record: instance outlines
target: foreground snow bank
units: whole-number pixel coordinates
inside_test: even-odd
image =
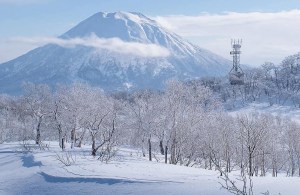
[[[218,172],[201,169],[197,168],[172,165],[167,165],[160,162],[150,162],[145,158],[140,156],[139,152],[130,148],[120,148],[114,160],[107,164],[103,163],[96,159],[90,156],[90,151],[89,147],[77,148],[69,152],[75,162],[70,166],[64,166],[57,158],[57,154],[64,155],[57,146],[58,144],[54,142],[49,142],[43,151],[35,149],[30,152],[23,152],[22,147],[19,143],[6,143],[0,145],[0,194],[64,194],[68,193],[83,194],[156,194],[230,194],[225,190],[220,188],[220,181]],[[298,194],[300,178],[289,178],[281,176],[277,178],[268,177],[254,178],[255,194],[259,194],[268,190],[272,194]]]

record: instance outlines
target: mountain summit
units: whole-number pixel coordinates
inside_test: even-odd
[[[139,88],[162,88],[164,82],[169,79],[173,78],[182,80],[195,78],[203,76],[210,76],[225,75],[229,68],[229,61],[207,50],[201,48],[190,43],[179,36],[167,30],[151,19],[139,13],[118,12],[114,13],[107,13],[99,12],[88,18],[53,41],[49,41],[46,45],[33,50],[15,59],[0,65],[0,92],[3,92],[15,94],[20,93],[21,84],[28,81],[35,83],[45,83],[53,86],[57,83],[61,83],[68,84],[77,81],[87,82],[95,86],[99,86],[106,90],[121,90],[129,87],[134,89]]]

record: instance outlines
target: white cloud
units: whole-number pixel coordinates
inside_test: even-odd
[[[289,11],[285,11],[273,13],[252,12],[248,13],[240,13],[230,12],[219,14],[212,14],[204,13],[197,16],[175,15],[161,17],[163,16],[154,17],[161,25],[182,36],[188,39],[192,42],[219,54],[229,59],[230,41],[233,38],[243,38],[243,42],[242,51],[243,51],[242,62],[248,64],[259,65],[266,61],[271,61],[278,63],[286,56],[296,53],[300,51],[300,27],[299,23],[300,19],[300,10],[291,10]]]
[[[8,42],[23,43],[31,45],[39,46],[47,44],[54,44],[59,45],[63,47],[67,47],[82,46],[91,47],[101,49],[105,49],[113,52],[138,56],[143,57],[166,57],[170,54],[167,49],[158,45],[152,44],[148,44],[133,42],[125,42],[118,38],[112,38],[106,39],[100,38],[92,34],[90,37],[81,38],[63,39],[55,37],[17,37],[9,40]]]
[[[270,61],[278,63],[285,57],[300,51],[300,27],[299,23],[300,19],[300,10],[285,11],[272,13],[253,12],[247,13],[239,13],[231,12],[219,14],[212,14],[204,13],[197,16],[176,15],[166,16],[162,16],[152,17],[156,20],[163,26],[180,35],[201,47],[206,48],[227,58],[230,59],[229,50],[230,52],[230,40],[233,38],[243,38],[242,54],[241,61],[246,64],[259,65],[266,61]],[[51,37],[37,37],[35,38],[22,38],[22,40],[16,40],[8,42],[7,40],[0,40],[0,63],[14,58],[40,45],[52,42],[66,46],[71,46],[76,44],[80,44],[95,47],[101,45],[107,49],[124,53],[145,55],[155,56],[159,54],[165,55],[169,53],[163,48],[151,45],[128,43],[118,40],[99,39],[95,42],[88,38],[82,39],[77,39],[65,41]],[[0,0],[0,3],[6,1],[10,0]]]

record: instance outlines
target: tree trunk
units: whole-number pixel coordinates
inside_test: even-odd
[[[253,167],[252,162],[253,164],[253,159],[251,150],[250,146],[248,146],[248,149],[249,155],[248,161],[249,165],[248,163],[249,171],[249,176],[253,176]]]
[[[300,178],[300,157],[298,153],[297,154],[298,169],[298,175]]]
[[[230,157],[228,157],[226,167],[227,165],[226,169],[228,169],[225,171],[230,172],[231,172],[231,161]]]
[[[71,148],[74,148],[75,140],[76,139],[75,132],[75,128],[73,128],[71,132]]]
[[[40,137],[41,137],[40,133],[40,129],[38,127],[37,131],[36,142],[36,144],[40,144]]]
[[[78,142],[77,147],[81,148],[82,144],[82,140],[79,140],[79,144]]]
[[[152,161],[152,151],[150,137],[148,140],[149,154],[149,161]]]
[[[295,165],[293,155],[291,152],[291,175],[293,178],[295,170]]]
[[[86,132],[86,130],[84,130],[84,131],[81,135],[79,139],[79,141],[77,145],[77,147],[81,147],[82,143],[82,141]]]
[[[161,155],[164,155],[165,151],[164,153],[163,142],[161,139],[159,145],[160,149]]]
[[[62,131],[61,125],[59,123],[58,128],[59,140],[59,144],[60,148],[64,149],[63,148],[63,144]]]
[[[241,159],[240,165],[241,175],[244,176],[244,168],[243,161]]]
[[[63,151],[65,149],[65,145],[64,142],[65,144],[65,139],[63,137],[61,140],[61,147]]]
[[[249,159],[249,176],[253,176],[252,165],[252,158],[250,154]]]
[[[254,170],[255,176],[257,177],[258,176],[259,168],[257,165],[255,165]]]
[[[272,167],[272,175],[273,177],[277,177],[277,163],[273,158]]]
[[[144,145],[145,141],[143,137],[142,142],[142,154],[144,158],[146,155],[146,153],[144,147],[145,143]]]
[[[96,156],[96,152],[97,152],[95,144],[96,144],[95,141],[95,136],[92,136],[92,156],[96,157],[94,156]]]
[[[262,157],[262,163],[261,167],[262,165],[261,170],[261,176],[265,176],[266,172],[265,167],[265,154],[263,150]]]
[[[96,150],[94,149],[92,149],[92,156],[94,156],[95,158],[96,154]]]
[[[212,170],[212,155],[210,151],[209,156],[209,170]]]
[[[40,127],[42,121],[42,117],[39,117],[38,122],[37,128],[36,131],[37,135],[36,136],[36,144],[40,144],[41,140]]]
[[[171,151],[170,164],[177,164],[178,161],[177,156],[177,151],[175,150],[177,150],[176,146],[177,148],[176,144],[177,146],[176,141],[176,140],[174,137],[171,145]]]
[[[168,148],[166,144],[164,153],[165,157],[165,164],[167,164],[167,158]]]

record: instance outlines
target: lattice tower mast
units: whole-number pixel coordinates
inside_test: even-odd
[[[240,57],[241,51],[240,51],[242,43],[242,39],[233,39],[235,40],[231,40],[231,44],[233,49],[230,53],[233,57],[233,70],[238,71],[239,68],[240,70]]]

